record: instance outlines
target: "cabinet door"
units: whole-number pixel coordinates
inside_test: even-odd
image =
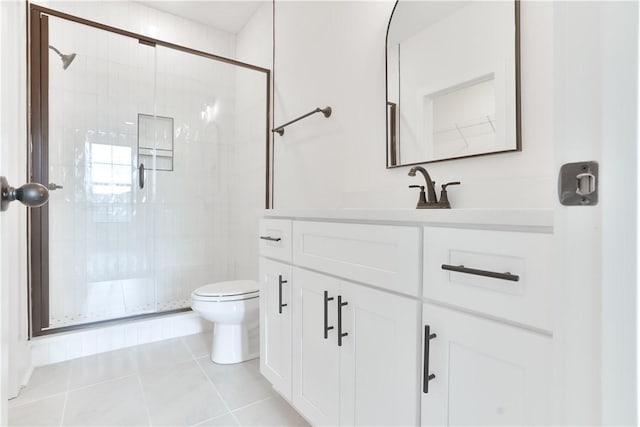
[[[293,268],[293,404],[304,417],[314,425],[337,425],[339,421],[340,398],[339,393],[339,355],[336,337],[336,304],[340,281],[323,275]],[[327,310],[325,318],[325,291],[332,300],[327,302]],[[327,326],[331,327],[325,339],[325,319]]]
[[[341,368],[341,425],[385,426],[418,425],[419,407],[420,339],[419,330],[421,305],[418,301],[357,285],[344,283],[340,293],[342,301],[347,303],[342,309],[342,330],[349,335],[344,337],[340,348]]]
[[[429,374],[436,375],[428,384],[428,394],[422,393],[422,425],[541,425],[550,423],[551,357],[552,342],[550,337],[513,326],[425,303],[422,322],[437,336],[429,341]]]
[[[262,374],[272,383],[273,387],[287,399],[291,401],[291,267],[287,265],[262,258],[260,258],[260,282],[261,286],[260,299],[260,317],[261,321],[260,338],[260,369]]]

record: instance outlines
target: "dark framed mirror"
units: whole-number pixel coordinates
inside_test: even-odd
[[[516,151],[521,151],[520,100],[520,6],[518,1],[421,1],[397,0],[389,21],[386,44],[386,74],[387,168]]]

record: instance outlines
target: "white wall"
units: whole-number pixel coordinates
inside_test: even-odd
[[[2,26],[3,33],[2,44],[3,66],[1,87],[3,110],[1,127],[3,135],[1,175],[5,175],[10,184],[17,187],[28,181],[26,167],[26,66],[25,45],[26,23],[25,5],[22,0],[3,3],[4,12]],[[28,332],[27,287],[26,208],[19,203],[13,203],[10,209],[2,214],[2,252],[3,256],[2,285],[8,287],[9,327],[9,365],[8,386],[9,398],[17,395],[19,386],[29,374],[31,369],[27,340]]]
[[[228,214],[233,220],[229,222],[229,258],[235,273],[235,277],[258,280],[258,246],[254,243],[258,234],[258,219],[265,203],[266,136],[266,124],[264,118],[267,110],[265,89],[266,75],[252,71],[239,71],[236,76],[236,136],[233,147],[233,161],[229,166],[229,195]],[[237,34],[236,45],[236,60],[271,69],[271,4],[266,2],[253,15],[242,30]]]
[[[419,178],[407,177],[408,168],[385,170],[385,36],[393,1],[375,2],[294,2],[278,1],[276,5],[275,80],[275,121],[278,125],[320,106],[330,105],[334,112],[328,120],[318,115],[289,127],[283,137],[274,136],[275,162],[275,208],[346,208],[357,207],[414,208],[418,196],[406,186],[419,183]],[[554,195],[555,175],[553,168],[553,115],[549,106],[553,101],[553,50],[552,3],[521,2],[522,98],[522,152],[444,162],[426,166],[437,183],[460,180],[463,185],[451,189],[449,197],[454,207],[551,207]]]
[[[272,2],[266,2],[258,8],[236,37],[236,58],[240,61],[248,63],[268,69],[272,69]]]
[[[556,306],[558,329],[553,333],[561,362],[557,367],[565,388],[557,400],[562,413],[557,422],[575,425],[637,425],[638,396],[637,391],[637,241],[637,195],[638,103],[638,2],[557,2],[554,6],[554,38],[556,91],[553,108],[556,119],[554,145],[556,169],[566,162],[594,160],[599,162],[599,204],[591,207],[565,207],[555,203],[555,229],[558,288]]]
[[[626,424],[637,424],[640,420],[639,414],[638,351],[639,332],[638,317],[638,254],[637,239],[632,238],[638,234],[638,197],[631,183],[638,184],[638,149],[639,135],[638,128],[639,98],[638,93],[640,45],[639,34],[639,2],[604,2],[601,15],[604,29],[602,62],[603,84],[603,113],[602,164],[603,168],[602,191],[603,212],[602,243],[602,329],[603,337],[601,345],[602,365],[602,421],[603,425]],[[625,205],[620,209],[620,200]]]

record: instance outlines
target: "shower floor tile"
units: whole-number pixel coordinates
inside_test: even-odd
[[[139,425],[206,426],[255,426],[259,425],[308,426],[304,419],[273,391],[267,382],[260,376],[258,360],[232,365],[214,365],[203,351],[210,348],[211,332],[144,345],[78,359],[60,364],[37,368],[28,385],[21,391],[21,395],[9,403],[9,426],[94,425],[127,426]]]

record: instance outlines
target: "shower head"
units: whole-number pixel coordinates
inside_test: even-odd
[[[61,57],[63,65],[63,70],[66,70],[76,57],[76,53],[71,53],[73,54],[65,55],[66,54],[61,55]]]
[[[76,53],[68,54],[62,54],[58,49],[51,45],[49,45],[50,50],[51,49],[59,55],[62,61],[63,69],[64,70],[66,70],[76,57]]]

